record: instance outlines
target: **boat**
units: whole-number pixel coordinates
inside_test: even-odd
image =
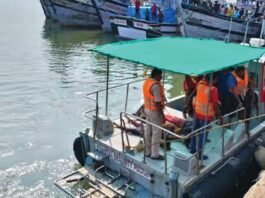
[[[182,31],[182,34],[189,37],[206,38],[212,38],[221,40],[228,39],[229,41],[242,42],[244,37],[246,33],[247,38],[259,37],[261,29],[261,23],[256,21],[258,19],[250,19],[246,21],[239,19],[231,17],[225,16],[215,13],[210,10],[206,8],[201,7],[192,5],[184,2],[182,2],[182,8],[183,14],[182,18],[184,18],[185,24],[185,31]]]
[[[55,21],[57,20],[56,15],[56,11],[54,7],[53,8],[52,0],[40,0],[41,5],[44,13],[47,19],[50,19]]]
[[[164,19],[162,23],[160,23],[151,19],[151,6],[142,6],[140,9],[140,18],[135,18],[135,6],[128,6],[127,16],[114,16],[110,17],[112,32],[118,37],[124,39],[140,39],[153,38],[161,36],[173,36],[180,35],[180,31],[179,26],[177,23],[176,12],[174,9],[168,8],[163,11]],[[151,20],[146,20],[145,12],[148,8],[149,12],[149,19]]]
[[[129,6],[129,2],[124,1],[110,0],[106,0],[102,1],[98,0],[91,0],[94,4],[96,9],[99,14],[100,19],[102,22],[102,29],[107,32],[110,32],[111,30],[110,17],[115,16],[125,16],[127,11],[127,7]]]
[[[136,19],[130,10],[127,12],[127,16],[112,16],[111,19],[112,30],[114,34],[121,38],[132,39],[137,39],[157,37],[163,35],[170,36],[180,35],[189,37],[206,38],[211,38],[220,40],[224,40],[236,42],[241,42],[245,39],[248,40],[259,36],[261,32],[261,23],[256,21],[258,19],[250,19],[247,21],[217,14],[203,7],[197,6],[183,2],[172,6],[173,3],[169,3],[171,10],[175,9],[174,12],[177,13],[177,18],[171,14],[172,18],[174,17],[175,21],[159,23],[158,22],[154,23],[141,19]],[[169,9],[168,7],[163,12],[165,16],[167,15],[165,11]],[[134,7],[132,5],[131,11]]]
[[[72,197],[86,197],[95,195],[101,197],[126,197],[203,198],[223,198],[236,186],[241,189],[240,182],[248,180],[246,175],[252,171],[254,160],[253,155],[257,141],[264,133],[265,125],[265,110],[264,106],[265,98],[265,65],[261,58],[265,52],[265,48],[257,48],[208,39],[202,39],[179,37],[161,37],[151,39],[119,42],[96,47],[92,51],[106,56],[106,63],[107,77],[106,88],[85,95],[95,106],[84,114],[92,120],[92,126],[81,132],[74,142],[73,148],[76,158],[83,167],[55,181],[55,185]],[[141,64],[148,67],[157,68],[167,72],[195,76],[208,74],[212,76],[214,72],[244,64],[247,68],[251,79],[255,79],[257,91],[259,95],[259,115],[247,119],[235,117],[230,123],[228,116],[242,114],[246,109],[241,108],[223,116],[226,124],[219,124],[217,120],[211,121],[207,126],[193,131],[191,126],[184,129],[190,129],[189,133],[184,133],[177,134],[147,121],[138,115],[128,111],[128,103],[130,96],[136,98],[136,93],[129,93],[132,87],[140,92],[135,86],[142,86],[142,81],[138,81],[109,87],[109,73],[111,69],[110,58],[116,58],[127,61]],[[127,116],[141,123],[142,128],[145,123],[161,129],[163,133],[162,147],[159,152],[164,154],[165,161],[158,161],[144,156],[145,139],[125,131],[123,127],[128,126]],[[205,160],[198,158],[198,151],[193,155],[184,144],[186,140],[192,137],[198,137],[198,132],[207,133],[210,141],[205,144],[202,154],[207,154],[209,158]],[[183,119],[184,96],[181,95],[166,101],[165,111],[179,119]],[[109,102],[111,98],[111,93],[120,87],[124,89],[125,104],[118,103],[117,108],[123,108],[118,115],[114,114],[115,110],[110,111]],[[103,91],[106,95],[104,105],[99,97]],[[249,121],[249,131],[246,127],[245,121]],[[120,124],[121,128],[114,127],[113,123]],[[170,150],[167,149],[167,142],[170,142]],[[174,139],[168,140],[167,135]]]
[[[58,21],[61,25],[66,26],[88,27],[91,28],[100,28],[101,26],[101,21],[93,3],[92,0],[41,0],[41,2],[45,15],[54,20]]]

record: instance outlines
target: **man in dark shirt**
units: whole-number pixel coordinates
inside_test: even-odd
[[[158,22],[161,23],[163,22],[163,16],[164,18],[163,13],[160,7],[159,6],[158,13]]]
[[[249,80],[248,89],[244,98],[244,102],[243,102],[246,112],[246,119],[251,117],[251,116],[253,113],[253,107],[255,108],[256,112],[255,112],[257,116],[259,114],[258,101],[258,96],[256,92],[254,91],[253,87],[253,83],[250,81]],[[249,121],[246,122],[247,130],[248,131],[249,129]]]
[[[156,21],[157,15],[157,7],[155,3],[154,3],[151,8],[152,14],[152,20],[155,21]]]

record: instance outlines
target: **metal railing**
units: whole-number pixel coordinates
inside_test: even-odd
[[[161,130],[164,138],[163,142],[164,150],[163,148],[164,154],[164,159],[165,157],[164,164],[165,162],[164,167],[165,167],[164,171],[166,175],[168,171],[167,152],[166,146],[167,140],[167,135],[170,135],[179,141],[180,140],[186,140],[190,138],[195,137],[196,138],[196,142],[198,142],[199,136],[201,134],[205,134],[209,132],[212,128],[212,125],[218,123],[218,119],[200,128],[193,131],[187,135],[179,135],[174,133],[169,130],[148,121],[142,118],[132,114],[125,112],[121,112],[120,115],[121,131],[122,151],[126,152],[125,145],[124,135],[126,135],[126,139],[128,147],[130,148],[130,143],[129,138],[125,129],[125,122],[123,118],[126,116],[129,116],[141,122],[141,125],[146,124],[151,125],[151,126]],[[225,149],[224,140],[225,128],[221,126],[218,126],[214,128],[219,128],[218,127],[223,129],[222,134],[222,157],[226,156],[225,155]],[[199,149],[197,146],[196,151],[197,152],[193,155],[197,156],[196,158],[197,168],[197,173],[199,173],[200,166],[199,161],[200,161],[199,157]],[[242,111],[245,112],[245,108],[241,108],[236,110],[223,116],[225,118],[229,117]],[[145,151],[146,141],[143,137],[144,143],[143,161],[145,164],[146,160]],[[186,160],[191,158],[193,156],[187,157]],[[224,126],[229,125],[228,123]],[[203,150],[202,152],[201,156],[202,154],[203,156]],[[247,134],[248,139],[249,135]],[[235,123],[231,123],[231,125],[233,124]],[[244,131],[247,133],[246,130]],[[172,140],[175,141],[177,140]],[[175,157],[177,156],[172,156]]]
[[[90,109],[85,111],[84,116],[91,119],[91,120],[95,122],[93,132],[93,137],[95,140],[97,128],[98,123],[98,119],[99,111],[101,108],[99,105],[99,94],[105,91],[106,91],[107,96],[106,97],[105,110],[105,114],[107,117],[108,107],[108,90],[115,89],[117,88],[126,86],[126,96],[125,100],[124,111],[127,111],[128,104],[129,90],[131,84],[137,83],[146,80],[144,79],[140,79],[142,80],[138,80],[123,84],[121,84],[106,88],[91,92],[85,95],[85,99],[86,98],[91,101],[95,102],[96,107],[94,109]],[[88,114],[93,113],[91,112],[95,112],[95,117],[94,117]],[[92,95],[95,95],[95,98],[92,97]]]
[[[121,132],[122,148],[124,153],[125,151],[124,133],[125,131],[127,142],[127,144],[130,145],[129,139],[127,134],[124,129],[125,123],[124,119],[123,121],[124,116],[129,116],[140,121],[141,121],[141,125],[146,124],[151,125],[151,126],[161,130],[164,136],[164,142],[163,140],[164,147],[165,167],[165,174],[167,174],[167,155],[166,142],[167,144],[166,134],[172,135],[172,136],[176,138],[183,139],[183,136],[179,135],[176,134],[162,127],[148,121],[135,115],[125,112],[121,112],[120,115],[120,122],[121,122],[123,126],[121,128]],[[146,156],[145,153],[146,141],[144,137],[144,144],[143,161],[145,164],[146,160]],[[150,146],[149,144],[148,146]]]

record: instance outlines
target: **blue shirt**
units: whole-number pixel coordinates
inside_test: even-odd
[[[234,88],[237,84],[236,80],[232,74],[233,73],[229,72],[225,74],[223,73],[221,73],[219,77],[219,90],[221,95],[228,95],[230,93],[229,90],[229,89]]]

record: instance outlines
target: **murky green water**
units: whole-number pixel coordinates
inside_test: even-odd
[[[105,58],[87,51],[97,45],[114,41],[113,35],[93,30],[94,31],[60,28],[57,24],[50,22],[45,22],[45,18],[38,0],[0,0],[0,7],[0,131],[0,197],[65,197],[52,185],[55,179],[72,170],[76,162],[73,156],[72,143],[79,131],[89,126],[89,120],[82,115],[86,110],[93,107],[92,102],[84,98],[85,94],[105,87],[106,79]],[[112,59],[110,78],[111,86],[143,78],[144,69],[140,66]],[[110,91],[111,115],[123,109],[126,86],[119,89]],[[128,108],[132,111],[139,103],[141,90],[135,85],[130,87],[130,101]],[[167,88],[171,88],[170,83],[181,85],[181,79],[166,75]],[[179,90],[171,89],[167,95],[176,95]],[[99,97],[103,101],[104,93]],[[114,108],[119,104],[123,104],[118,108]]]

